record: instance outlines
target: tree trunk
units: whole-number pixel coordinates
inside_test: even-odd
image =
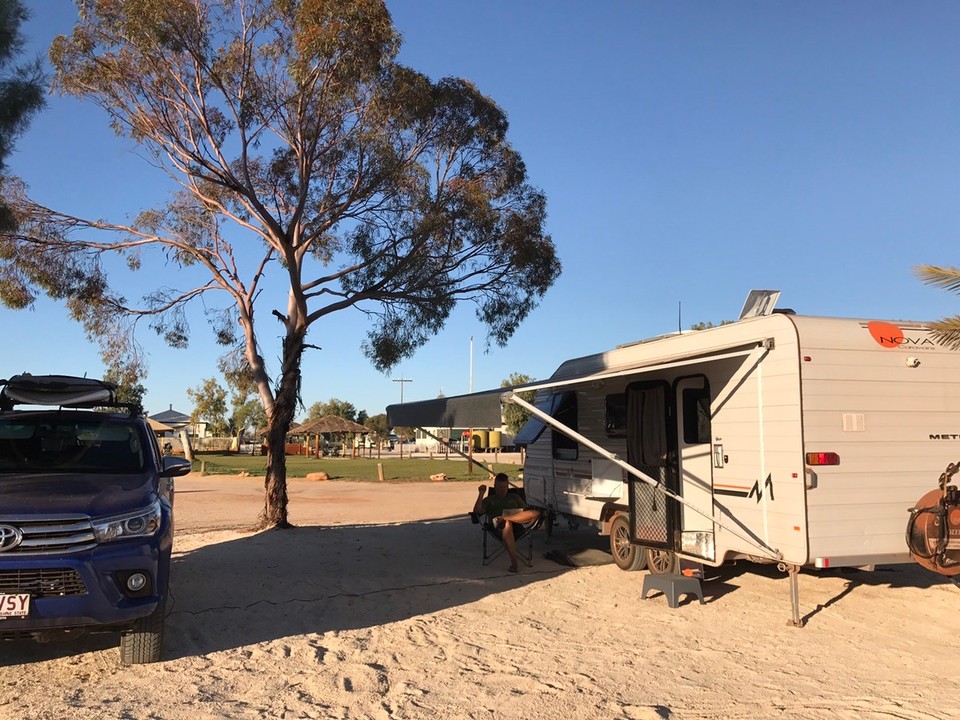
[[[286,481],[285,447],[287,433],[291,425],[299,399],[299,392],[301,376],[300,364],[304,346],[305,330],[288,333],[284,343],[282,372],[273,407],[268,419],[266,438],[267,448],[267,462],[265,484],[265,501],[259,524],[261,528],[287,528],[292,527],[288,521],[287,510],[288,499]]]
[[[285,528],[290,527],[287,517],[287,507],[288,499],[286,481],[285,448],[286,434],[293,416],[291,411],[287,420],[283,421],[276,415],[269,422],[266,436],[267,452],[267,462],[265,484],[265,501],[259,524],[260,528]],[[278,409],[280,404],[278,395]]]

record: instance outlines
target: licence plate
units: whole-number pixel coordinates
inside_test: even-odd
[[[29,612],[29,606],[30,596],[27,592],[20,594],[0,594],[0,618],[27,616]]]

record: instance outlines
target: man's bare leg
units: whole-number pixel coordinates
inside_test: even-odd
[[[510,571],[514,572],[518,571],[518,566],[516,544],[513,527],[513,522],[505,519],[502,531],[502,539],[511,561],[510,567]]]

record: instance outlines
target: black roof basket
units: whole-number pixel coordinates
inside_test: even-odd
[[[101,380],[59,375],[49,375],[35,376],[25,373],[5,380],[0,379],[0,410],[11,410],[16,405],[37,405],[76,408],[88,408],[107,407],[126,408],[133,414],[142,414],[142,407],[137,403],[118,402],[116,395],[117,386],[113,383]]]

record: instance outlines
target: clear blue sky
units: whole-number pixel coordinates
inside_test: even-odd
[[[531,181],[548,195],[548,225],[564,265],[563,275],[506,348],[484,352],[484,331],[468,306],[457,312],[445,330],[387,377],[373,369],[359,351],[367,319],[352,311],[315,325],[308,341],[323,347],[304,358],[303,402],[341,398],[374,415],[400,398],[399,376],[414,380],[403,389],[406,400],[465,393],[470,381],[470,336],[474,336],[473,383],[476,390],[495,387],[513,371],[544,379],[564,360],[677,329],[680,304],[683,328],[700,321],[735,319],[750,288],[780,289],[780,304],[806,314],[886,319],[932,319],[960,312],[960,297],[921,284],[911,272],[918,263],[959,265],[960,185],[960,2],[680,2],[464,0],[393,0],[387,3],[404,38],[401,61],[436,78],[452,74],[469,79],[506,109],[511,123],[509,137],[526,161]],[[46,111],[35,119],[10,162],[11,171],[26,178],[38,200],[74,213],[122,220],[162,201],[164,181],[126,142],[113,136],[100,110],[53,96]],[[97,349],[59,306],[42,300],[33,311],[0,310],[4,344],[0,376],[23,372],[102,375]],[[149,354],[147,411],[192,410],[185,390],[216,374],[218,352],[201,317],[196,317],[190,350],[170,350],[145,331],[140,338]],[[27,0],[35,16],[25,29],[37,51],[71,27],[76,11],[69,0]],[[264,325],[259,332],[275,368],[279,333]],[[145,292],[164,280],[163,266],[140,272]]]

